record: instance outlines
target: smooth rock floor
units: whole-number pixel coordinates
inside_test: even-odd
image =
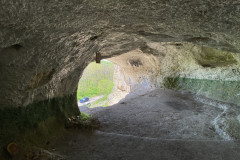
[[[53,146],[59,154],[63,155],[70,160],[158,160],[240,160],[240,142],[236,141],[229,141],[219,135],[215,130],[213,122],[219,114],[223,112],[220,108],[213,106],[204,104],[197,100],[195,95],[185,92],[158,89],[139,96],[130,96],[113,106],[103,108],[101,107],[85,110],[88,113],[99,119],[102,125],[99,130],[88,132],[77,130],[70,130]]]

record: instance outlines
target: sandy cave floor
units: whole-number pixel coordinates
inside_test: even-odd
[[[53,146],[58,154],[65,155],[66,159],[73,160],[154,160],[179,160],[190,160],[194,159],[199,160],[207,160],[211,159],[222,160],[240,160],[240,142],[236,141],[229,141],[219,135],[216,130],[213,123],[217,116],[224,111],[217,107],[202,103],[196,99],[197,96],[187,92],[183,92],[159,89],[137,96],[128,96],[117,104],[109,107],[99,107],[86,110],[84,112],[92,115],[100,120],[102,127],[92,133],[75,130],[69,130],[64,136],[61,141],[59,141]]]

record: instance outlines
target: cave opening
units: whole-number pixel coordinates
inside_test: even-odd
[[[105,62],[110,63],[114,63],[114,71],[115,81],[113,87],[115,89],[108,97],[108,109],[94,109],[86,113],[91,114],[99,118],[102,123],[111,126],[100,130],[109,131],[136,136],[164,137],[166,139],[204,140],[228,140],[239,139],[239,135],[234,132],[240,130],[237,119],[239,110],[236,105],[240,102],[238,96],[239,89],[238,77],[231,69],[239,66],[239,60],[237,54],[199,45],[194,45],[190,43],[160,43],[156,44],[148,44],[152,49],[147,49],[142,47],[108,58]],[[235,108],[235,115],[229,115],[231,108]],[[144,133],[148,129],[154,130],[150,133]],[[115,103],[111,104],[110,101],[116,99]],[[156,52],[159,54],[153,54],[153,50]],[[120,98],[120,94],[125,95]],[[110,123],[108,119],[112,119]],[[227,115],[227,118],[222,115]]]
[[[77,97],[78,106],[80,111],[82,112],[89,108],[100,107],[105,107],[110,106],[117,103],[127,95],[130,91],[129,87],[126,83],[124,79],[124,77],[121,71],[121,67],[114,63],[106,59],[102,59],[99,63],[93,62],[89,63],[87,67],[85,68],[81,77],[78,84]]]
[[[157,58],[155,56],[144,53],[138,49],[136,50],[130,51],[122,54],[101,60],[102,63],[90,62],[83,72],[78,84],[77,97],[78,106],[80,111],[84,111],[90,108],[111,106],[120,103],[124,103],[124,101],[147,93],[157,88],[156,76],[159,76],[159,66]]]
[[[1,0],[0,5],[0,113],[0,159],[111,159],[220,159],[224,160],[235,159],[240,159],[240,47],[240,9],[238,0],[205,1],[175,0],[169,1],[165,0],[133,1],[90,0],[74,1],[61,0],[49,1],[34,1],[30,3],[25,0]],[[95,130],[93,134],[87,137],[70,127],[70,120],[77,120],[80,115],[78,104],[79,100],[87,97],[91,99],[98,96],[99,99],[91,103],[89,113],[97,118],[101,123],[101,128]],[[98,79],[93,82],[87,80],[86,85],[79,86],[79,80],[84,69],[96,57],[98,63],[103,57],[116,65],[113,78]],[[69,132],[67,138],[52,148],[53,140],[65,132]],[[77,92],[77,87],[90,89],[85,92]],[[109,107],[93,107],[96,101],[100,101],[100,105]],[[32,145],[25,151],[23,145]],[[57,154],[61,154],[65,158],[59,158]],[[120,95],[125,97],[118,102]],[[96,81],[103,85],[96,85]],[[96,96],[96,91],[101,93]],[[41,147],[35,151],[35,147]]]
[[[90,157],[84,151],[91,150],[91,146],[101,146],[95,149],[100,152],[106,152],[106,146],[111,146],[114,150],[118,150],[119,145],[126,144],[126,147],[120,149],[126,157],[130,157],[127,151],[131,151],[135,155],[139,154],[139,150],[135,146],[140,144],[144,149],[149,149],[148,145],[153,145],[153,157],[159,157],[159,153],[154,148],[159,148],[166,153],[176,152],[174,150],[167,148],[163,145],[185,148],[191,146],[193,151],[197,151],[207,146],[208,150],[220,152],[227,149],[221,142],[229,143],[226,145],[233,145],[232,140],[239,140],[240,137],[238,133],[240,131],[239,120],[240,111],[238,107],[239,101],[238,95],[239,89],[239,78],[231,69],[239,66],[239,62],[238,55],[230,52],[221,51],[210,47],[198,46],[187,43],[167,43],[156,46],[158,47],[150,46],[158,51],[159,55],[149,54],[149,50],[140,48],[123,53],[119,55],[108,58],[106,62],[114,63],[114,74],[119,83],[114,85],[121,92],[126,91],[127,93],[124,99],[106,108],[94,108],[90,111],[82,110],[83,113],[86,113],[98,118],[101,123],[101,128],[97,129],[93,136],[99,138],[97,141],[85,140],[86,136],[79,133],[70,133],[70,138],[64,139],[67,141],[72,141],[72,137],[77,137],[81,139],[81,145],[85,146],[84,150],[80,150],[81,156]],[[109,96],[118,97],[116,91]],[[183,149],[181,156],[185,157],[186,151]],[[216,147],[216,143],[222,144]]]

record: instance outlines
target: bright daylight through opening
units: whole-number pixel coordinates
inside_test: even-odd
[[[110,96],[112,91],[114,87],[114,70],[117,66],[112,63],[111,61],[105,60],[101,60],[101,63],[99,64],[95,62],[91,62],[85,69],[81,78],[79,81],[77,93],[77,99],[79,108],[82,112],[87,106],[88,108],[101,107],[105,107],[112,104],[111,99],[114,96]]]

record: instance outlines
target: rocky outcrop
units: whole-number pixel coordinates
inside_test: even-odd
[[[182,89],[187,90],[207,96],[214,99],[237,104],[240,104],[239,99],[239,87],[240,73],[239,54],[232,53],[230,52],[217,50],[212,48],[185,43],[155,43],[148,43],[148,46],[158,54],[152,54],[145,50],[144,52],[140,49],[134,50],[109,59],[120,67],[117,72],[122,74],[115,74],[115,84],[117,85],[118,93],[123,85],[123,91],[128,87],[130,88],[129,93],[132,92],[139,93],[157,88],[165,87],[175,89]]]
[[[189,42],[195,44],[203,45],[226,51],[230,51],[235,53],[239,52],[239,27],[238,16],[239,14],[238,1],[233,0],[229,1],[210,2],[202,1],[194,2],[174,0],[170,2],[166,1],[157,2],[153,1],[136,1],[132,2],[126,1],[74,1],[70,2],[66,1],[44,2],[35,1],[30,3],[26,1],[1,1],[1,23],[0,27],[1,67],[1,86],[0,103],[2,107],[19,106],[25,106],[33,102],[66,95],[70,94],[76,91],[77,83],[81,73],[96,51],[100,51],[103,57],[109,57],[140,48],[143,52],[147,52],[153,54],[159,54],[157,50],[149,44],[153,44],[156,42]],[[235,61],[230,61],[226,63],[235,63]],[[204,65],[209,65],[198,61]],[[45,74],[45,78],[41,76]]]
[[[0,104],[1,114],[10,113],[7,115],[18,122],[22,115],[17,114],[19,107],[24,116],[28,111],[28,105],[32,106],[32,113],[42,112],[47,113],[54,113],[50,116],[64,115],[61,119],[76,113],[77,106],[74,98],[69,99],[59,107],[51,107],[58,105],[59,101],[54,99],[70,97],[76,92],[78,81],[84,69],[90,61],[94,60],[94,54],[99,51],[103,58],[114,58],[122,67],[127,66],[125,70],[126,74],[131,75],[133,81],[127,81],[135,88],[150,87],[168,87],[165,82],[166,78],[188,78],[188,81],[184,80],[184,84],[190,86],[191,90],[199,92],[199,89],[193,89],[198,80],[204,79],[218,81],[226,81],[227,86],[222,88],[226,94],[238,96],[237,92],[228,92],[226,88],[233,88],[239,79],[240,45],[239,17],[240,11],[238,0],[221,0],[217,2],[204,0],[196,1],[180,0],[164,1],[145,1],[141,0],[133,1],[126,0],[122,1],[101,0],[75,1],[60,0],[52,1],[2,0],[0,4]],[[20,131],[14,120],[8,124]],[[36,124],[43,122],[47,117],[35,119]],[[0,128],[4,135],[0,139],[8,135],[4,130],[4,126]],[[9,118],[2,118],[0,124],[5,123]],[[213,97],[217,88],[211,88]],[[189,83],[191,79],[197,79],[193,84]],[[37,103],[43,103],[45,107],[39,107]],[[228,81],[234,81],[234,85],[228,84]],[[32,117],[25,121],[32,121]],[[181,83],[172,83],[176,86]],[[121,54],[121,57],[113,57]]]
[[[122,68],[117,65],[114,65],[114,71],[113,78],[114,86],[112,90],[112,92],[108,97],[108,104],[109,106],[113,105],[117,103],[122,99],[126,97],[131,91],[131,87],[128,83],[127,85],[125,78],[126,79],[130,78],[125,76],[123,71]]]
[[[120,55],[116,57],[111,58],[107,59],[115,64],[114,75],[114,83],[115,85],[113,89],[113,93],[109,96],[109,105],[115,104],[125,97],[126,95],[130,93],[135,94],[139,94],[144,93],[147,91],[155,89],[158,85],[156,81],[160,75],[159,64],[158,60],[157,60],[156,56],[150,54],[146,54],[142,52],[142,51],[138,49],[139,50],[134,50]]]

